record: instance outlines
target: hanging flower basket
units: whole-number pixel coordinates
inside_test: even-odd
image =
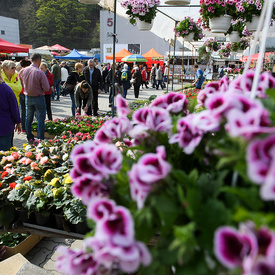
[[[231,35],[230,33],[229,35],[229,39],[231,43],[238,42],[239,42],[241,38],[240,37],[238,31],[232,31]]]
[[[209,20],[210,28],[212,33],[226,33],[229,28],[231,21],[232,17],[229,15],[225,14],[225,15],[218,17],[213,18]]]
[[[138,18],[136,18],[136,22],[138,27],[140,31],[150,31],[153,25],[153,21],[150,23],[148,23],[144,21],[142,21]]]
[[[221,49],[221,44],[216,41],[212,38],[208,39],[204,42],[204,43],[207,52],[217,51]]]
[[[202,38],[203,38],[203,35],[201,26],[190,17],[185,17],[184,20],[182,20],[174,30],[176,34],[176,36],[181,37],[185,40],[183,41],[197,41]]]
[[[256,31],[259,23],[259,18],[261,17],[254,15],[252,15],[252,20],[251,22],[247,22],[246,24],[247,30],[252,32]]]

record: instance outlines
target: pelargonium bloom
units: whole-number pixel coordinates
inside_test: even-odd
[[[217,118],[213,116],[212,115],[210,110],[204,110],[196,114],[195,115],[192,122],[195,127],[200,130],[204,131],[205,133],[209,132],[218,131],[220,126],[220,119]]]
[[[261,260],[257,261],[253,268],[251,272],[251,274],[256,275],[271,275],[275,274],[275,265],[274,260],[259,259]]]
[[[92,201],[89,205],[88,211],[87,212],[87,216],[97,222],[103,220],[109,219],[110,216],[115,210],[116,205],[114,201],[108,199],[100,198],[102,199],[97,199]]]
[[[204,106],[207,99],[208,98],[214,94],[218,93],[220,88],[220,83],[218,82],[211,82],[206,85],[205,88],[198,93],[197,98],[198,106]]]
[[[131,126],[130,122],[126,116],[119,116],[121,117],[116,117],[111,120],[106,122],[96,133],[94,139],[95,142],[100,143],[109,143],[113,141],[113,139],[120,139],[124,137],[124,135],[128,133],[128,132],[131,128]]]
[[[275,153],[275,136],[274,134],[264,139],[258,139],[251,141],[246,150],[247,173],[248,176],[254,183],[261,184],[265,182],[270,169],[273,165]],[[272,182],[272,175],[270,178]],[[271,183],[270,181],[267,182]]]
[[[56,266],[57,270],[61,272],[65,275],[73,275],[86,274],[101,275],[98,271],[99,265],[92,254],[81,250],[72,250],[69,248],[63,246],[59,246],[56,252],[62,256],[57,257],[56,264]]]
[[[228,268],[231,269],[242,266],[243,262],[245,258],[250,257],[254,258],[258,251],[257,242],[256,238],[252,233],[243,234],[239,233],[236,229],[228,226],[224,226],[216,230],[214,240],[214,251],[216,256],[221,263]]]
[[[171,170],[171,166],[166,160],[166,154],[164,146],[158,146],[156,154],[151,153],[143,155],[139,160],[138,163],[133,165],[131,169],[128,173],[130,185],[131,195],[133,200],[137,201],[138,208],[142,208],[146,199],[148,195],[152,190],[154,186],[159,181],[165,178],[169,174]]]
[[[166,109],[171,113],[177,114],[183,112],[185,113],[187,109],[188,101],[185,94],[181,94],[174,92],[170,92],[170,93],[159,96],[154,100],[152,102],[150,105],[150,106],[154,106]]]
[[[117,113],[118,117],[125,116],[127,116],[130,112],[131,111],[129,107],[128,106],[127,102],[119,93],[116,97],[116,99]]]
[[[193,152],[200,142],[203,136],[204,131],[201,130],[197,128],[193,121],[196,115],[192,114],[178,120],[177,125],[177,133],[172,136],[169,140],[169,144],[178,143],[181,148],[183,148],[185,153],[188,154],[194,153]]]
[[[132,120],[134,124],[134,125],[133,129],[129,132],[129,135],[134,138],[139,138],[147,131],[162,132],[166,132],[170,134],[172,127],[172,123],[170,115],[168,111],[164,109],[157,107],[144,107],[134,112]]]
[[[273,160],[268,168],[268,172],[266,176],[265,180],[261,187],[260,194],[261,198],[266,201],[274,201],[275,199],[275,160]]]

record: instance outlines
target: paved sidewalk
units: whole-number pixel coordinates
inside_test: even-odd
[[[68,246],[72,248],[80,248],[82,245],[82,241],[80,240],[57,238],[44,238],[31,250],[25,256],[31,263],[44,269],[50,274],[55,275],[61,275],[61,273],[57,272],[55,268],[55,263],[57,256],[57,254],[55,250],[57,246],[61,245]],[[70,96],[61,97],[59,102],[53,100],[52,104],[53,119],[60,118],[65,118],[71,116],[70,103]],[[109,106],[109,100],[108,102],[109,94],[103,93],[99,95],[99,114],[103,114],[112,109]],[[166,89],[162,90],[158,90],[150,88],[148,89],[143,89],[140,92],[139,100],[147,100],[152,95],[160,95],[164,93]],[[15,134],[14,142],[14,146],[22,148],[23,143],[27,142],[25,133],[19,135]],[[128,90],[127,101],[131,102],[135,101],[133,89]],[[178,89],[183,86],[180,84],[175,84],[173,89]]]

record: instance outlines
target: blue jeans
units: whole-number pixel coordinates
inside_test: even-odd
[[[159,84],[163,90],[164,87],[163,86],[162,80],[157,80],[156,89],[160,88],[159,87]]]
[[[25,95],[24,94],[20,94],[19,96],[20,108],[20,112],[21,120],[22,130],[25,130],[26,113]]]
[[[9,151],[12,145],[13,132],[5,136],[0,136],[0,150],[7,151]]]
[[[26,96],[26,132],[28,141],[35,138],[34,137],[31,130],[32,121],[33,123],[34,112],[36,112],[38,123],[37,138],[42,140],[44,139],[45,127],[46,107],[45,99],[44,96],[37,96],[29,97],[31,96]]]
[[[54,80],[54,88],[56,91],[57,95],[57,99],[59,99],[60,95],[60,84],[61,80],[60,79],[58,80]],[[53,100],[55,96],[54,91],[53,90],[52,97]]]
[[[71,103],[71,108],[72,116],[75,116],[76,106],[75,104],[74,93],[70,93]]]
[[[123,97],[124,98],[126,98],[127,94],[127,90],[129,90],[124,88]]]

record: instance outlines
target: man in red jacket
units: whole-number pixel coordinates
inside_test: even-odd
[[[40,66],[40,69],[45,73],[49,83],[50,87],[49,91],[45,91],[44,94],[46,104],[46,108],[48,119],[49,120],[53,120],[52,117],[51,104],[52,86],[54,86],[54,77],[52,73],[48,70],[48,67],[46,63],[42,62]]]

